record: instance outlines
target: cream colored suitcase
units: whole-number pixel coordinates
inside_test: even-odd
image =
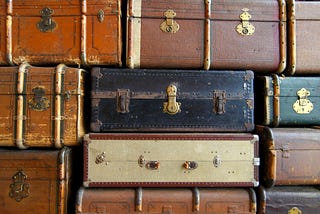
[[[113,186],[205,186],[258,186],[258,168],[259,164],[258,149],[258,136],[250,134],[219,134],[215,133],[207,134],[202,133],[196,134],[176,134],[164,133],[160,134],[144,133],[117,133],[113,134],[105,133],[93,133],[85,136],[84,141],[84,187]]]

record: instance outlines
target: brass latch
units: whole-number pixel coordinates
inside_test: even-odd
[[[38,29],[42,32],[51,32],[55,29],[56,25],[55,21],[52,19],[51,15],[53,14],[53,10],[48,7],[46,7],[41,10],[41,19],[37,24]]]
[[[255,31],[255,27],[248,21],[251,19],[251,15],[248,13],[249,9],[248,8],[244,8],[242,9],[243,13],[240,15],[241,23],[237,25],[236,29],[239,34],[242,35],[252,35]]]
[[[98,21],[101,23],[104,21],[104,17],[105,15],[104,10],[100,9],[97,14]]]
[[[171,84],[167,87],[166,93],[167,91],[168,102],[164,102],[163,105],[163,111],[166,113],[173,115],[182,111],[180,109],[181,103],[176,101],[177,91],[177,87],[175,85]]]
[[[161,22],[160,28],[163,32],[170,33],[174,33],[178,32],[179,28],[179,24],[175,21],[173,19],[176,15],[176,13],[172,10],[170,9],[165,12],[164,13],[164,17],[165,15],[166,19],[162,24]]]
[[[310,100],[307,99],[307,97],[311,94],[309,93],[311,92],[304,88],[301,88],[298,92],[297,90],[298,100],[293,104],[293,108],[296,113],[301,114],[309,114],[313,109],[313,105]]]
[[[225,113],[226,96],[226,92],[225,91],[221,91],[217,90],[218,91],[214,91],[213,103],[214,109],[213,107],[213,112],[220,115],[221,114]]]
[[[156,170],[160,168],[160,162],[156,161],[146,161],[143,155],[140,155],[138,161],[138,165],[141,167],[146,167],[147,169]]]
[[[130,96],[130,90],[128,89],[118,89],[117,92],[116,99],[117,105],[117,109],[116,107],[117,112],[122,113],[127,113],[129,112]]]
[[[296,207],[292,207],[289,211],[288,209],[288,214],[302,214],[302,211]]]
[[[221,159],[217,154],[213,159],[213,164],[215,168],[216,166],[216,168],[220,166],[221,164]]]

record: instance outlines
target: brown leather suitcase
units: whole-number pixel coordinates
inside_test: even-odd
[[[132,68],[173,68],[196,69],[245,69],[262,72],[282,72],[286,64],[286,9],[284,0],[256,0],[252,1],[242,0],[217,0],[213,1],[191,0],[180,1],[170,0],[128,0],[127,13],[127,67]]]
[[[62,64],[55,67],[35,67],[25,63],[19,66],[5,67],[0,67],[0,146],[16,146],[22,149],[32,146],[37,147],[55,147],[60,148],[64,145],[71,146],[79,145],[85,130],[84,118],[83,114],[85,70],[68,67]]]
[[[312,128],[270,128],[266,126],[257,126],[256,131],[259,136],[260,142],[259,146],[260,150],[261,163],[260,174],[261,183],[267,187],[270,187],[276,185],[316,185],[320,184],[320,169],[317,161],[320,156],[320,129]]]
[[[320,192],[319,187],[313,186],[278,186],[271,188],[265,188],[261,185],[257,190],[257,194],[258,214],[262,214],[266,213],[271,214],[285,213],[292,214],[305,214],[303,213],[312,214],[318,214],[320,207]]]
[[[60,150],[38,150],[33,149],[25,150],[9,149],[0,148],[0,213],[7,214],[13,214],[22,213],[26,214],[43,213],[54,213],[61,214],[74,213],[74,206],[75,192],[71,192],[78,189],[79,185],[72,181],[72,177],[77,177],[76,171],[72,171],[72,161],[77,159],[75,150],[65,147]]]
[[[320,55],[320,41],[317,35],[320,33],[320,18],[319,14],[320,8],[320,1],[305,1],[291,0],[287,0],[288,22],[288,62],[286,74],[291,75],[319,74],[320,70],[320,63],[319,59]]]
[[[8,0],[0,2],[0,64],[19,64],[23,62],[27,62],[34,65],[50,65],[62,63],[69,65],[112,65],[116,66],[121,65],[122,44],[121,21],[121,0],[100,0],[94,1],[62,0],[58,1],[54,0],[32,1],[33,0],[19,1]]]
[[[184,188],[175,189],[161,188],[144,188],[131,189],[123,188],[80,188],[77,194],[76,205],[76,213],[124,213],[128,214],[139,213],[160,213],[164,214],[179,213],[183,214],[194,213],[199,213],[204,214],[209,213],[213,214],[234,213],[239,213],[243,214],[256,213],[256,196],[254,191],[250,188],[196,188],[192,189]]]

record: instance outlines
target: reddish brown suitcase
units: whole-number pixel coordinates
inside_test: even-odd
[[[260,170],[261,176],[260,175],[261,183],[268,187],[275,185],[316,185],[320,184],[320,169],[317,161],[320,156],[320,129],[310,128],[271,128],[264,126],[257,126],[256,130],[260,140],[260,148],[261,166]]]
[[[127,11],[127,65],[131,68],[173,68],[196,69],[244,69],[262,72],[282,72],[286,64],[286,16],[284,0],[256,0],[252,1],[242,0],[217,0],[213,1],[191,0],[180,1],[170,0],[129,0]]]
[[[239,213],[243,214],[256,213],[256,199],[255,192],[251,189],[232,188],[190,189],[185,188],[175,189],[176,188],[169,189],[165,188],[159,189],[144,189],[140,188],[136,189],[118,188],[114,189],[102,188],[80,188],[77,195],[76,206],[76,213],[123,213],[130,214],[137,213],[161,213],[165,214],[178,213],[184,214],[193,213],[199,213],[203,214],[208,213],[214,214],[233,213]]]
[[[34,150],[0,149],[0,213],[7,214],[13,214],[22,213],[26,214],[43,213],[51,213],[62,214],[73,213],[68,211],[74,210],[74,196],[72,197],[72,189],[78,188],[72,181],[73,174],[72,169],[72,161],[75,156],[73,149],[65,147],[60,150]]]
[[[320,192],[318,187],[314,186],[279,186],[271,188],[265,188],[262,186],[260,186],[257,192],[258,214],[262,214],[266,213],[271,214],[285,213],[292,214],[305,214],[303,213],[312,214],[318,214],[320,206]]]
[[[319,74],[320,70],[320,63],[319,59],[320,55],[320,41],[317,35],[320,33],[320,18],[319,14],[320,8],[320,1],[309,1],[287,0],[288,16],[288,60],[287,72],[286,73],[291,75],[296,74],[300,75],[307,74]]]
[[[19,64],[23,62],[27,62],[34,65],[56,64],[63,63],[69,65],[121,65],[121,7],[121,0],[95,0],[97,1],[77,0],[46,0],[38,1],[26,0],[22,1],[2,0],[0,3],[0,64]]]
[[[79,145],[85,132],[83,112],[85,71],[82,69],[72,68],[61,64],[56,67],[35,67],[25,63],[19,66],[5,67],[0,67],[0,146],[16,146],[22,149],[32,146],[37,147],[55,147],[60,148],[64,145],[71,146]]]

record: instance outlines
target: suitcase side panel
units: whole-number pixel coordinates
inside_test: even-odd
[[[1,213],[18,213],[22,210],[26,213],[34,213],[40,210],[47,212],[53,213],[57,211],[57,203],[58,191],[57,182],[58,178],[57,159],[58,151],[50,152],[28,151],[30,150],[21,151],[5,150],[1,150],[0,184],[2,191],[1,192],[3,201],[1,202],[6,206],[1,206],[0,209]],[[20,183],[14,180],[14,176],[21,179],[24,183]],[[15,188],[21,188],[21,191],[14,192]]]
[[[202,188],[197,191],[182,188],[178,189],[155,189],[145,188],[136,190],[124,188],[120,189],[115,188],[111,189],[101,188],[81,188],[78,192],[77,209],[77,213],[98,212],[116,212],[137,213],[141,212],[146,213],[159,213],[163,212],[178,213],[189,213],[197,211],[201,213],[225,213],[229,212],[248,213],[255,213],[255,211],[249,209],[250,199],[247,189],[206,189]],[[196,205],[196,200],[198,204]]]
[[[84,158],[85,162],[84,171],[84,186],[151,186],[170,186],[174,185],[195,186],[220,186],[224,185],[231,186],[254,186],[258,185],[258,165],[256,137],[246,140],[237,139],[237,136],[223,136],[216,138],[205,136],[204,137],[191,136],[178,140],[175,135],[169,137],[156,135],[148,136],[143,135],[137,138],[137,135],[123,136],[124,140],[111,138],[116,135],[97,135],[90,135],[99,139],[89,139],[87,135],[84,146]],[[157,148],[161,143],[161,148],[170,148],[171,151],[178,151],[181,146],[185,148],[180,157],[169,155],[165,150]],[[187,167],[188,163],[185,159],[194,163],[195,170],[189,170],[183,166]],[[223,149],[224,145],[232,145],[232,151],[229,149]],[[133,170],[134,176],[128,176],[125,172]],[[199,157],[198,152],[204,149],[206,151]],[[126,153],[126,148],[131,148],[130,154]],[[105,174],[112,175],[116,175],[117,178],[111,176],[105,177]],[[118,157],[111,157],[115,153]],[[224,163],[220,168],[220,161]],[[120,154],[115,151],[124,151]],[[211,171],[216,171],[213,176]],[[244,168],[248,169],[244,171],[238,169],[244,169]],[[220,148],[215,150],[211,147]],[[112,148],[108,148],[113,144]],[[196,150],[192,149],[196,146]]]

